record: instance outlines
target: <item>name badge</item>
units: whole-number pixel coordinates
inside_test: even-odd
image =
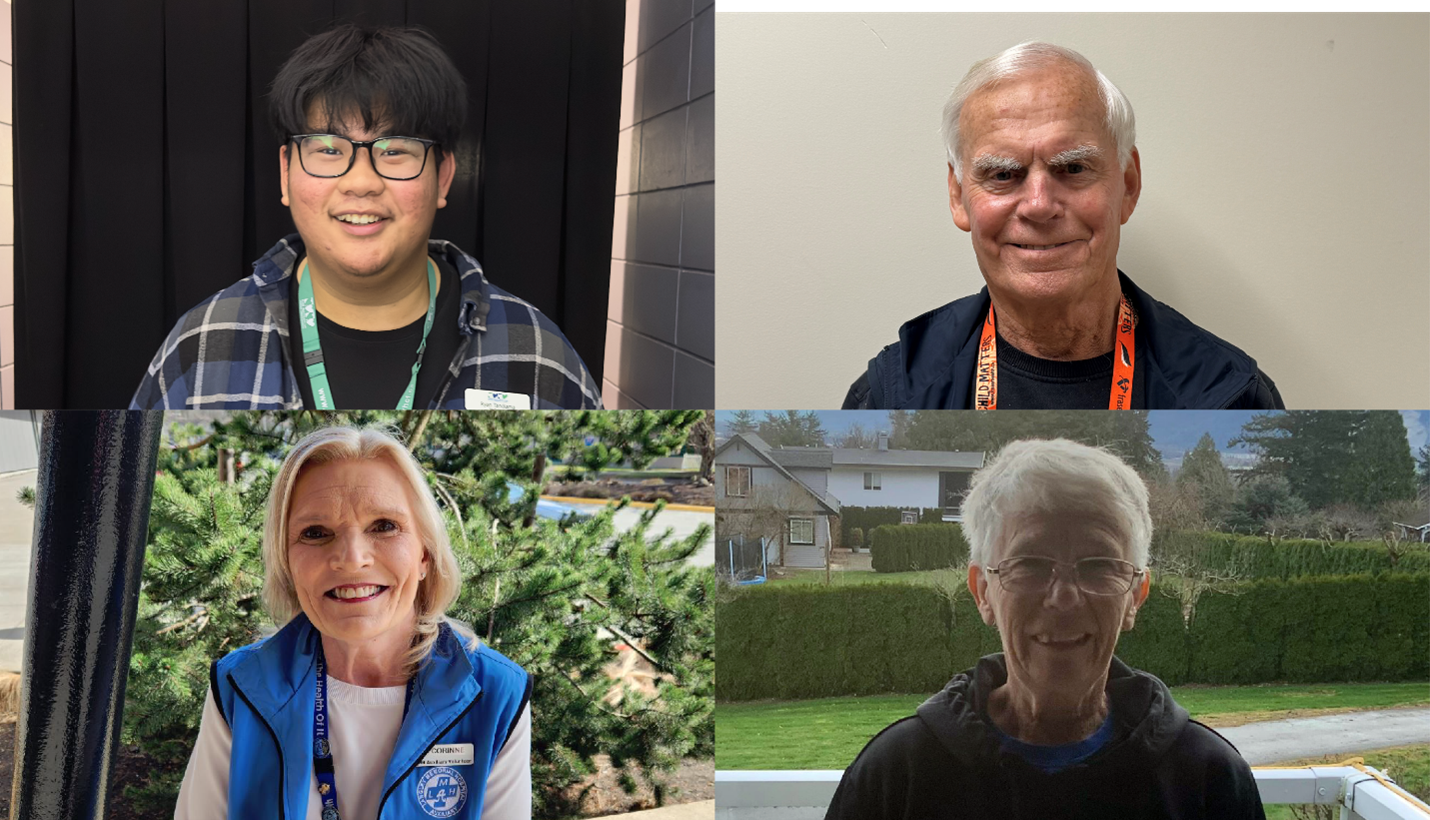
[[[417,763],[421,767],[471,765],[474,761],[474,745],[470,743],[461,743],[459,744],[441,744],[432,746],[425,756]]]
[[[492,391],[470,388],[465,390],[465,408],[471,410],[532,410],[532,397],[526,394]]]

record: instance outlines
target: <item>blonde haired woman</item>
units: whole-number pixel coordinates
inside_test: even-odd
[[[279,632],[215,661],[199,735],[177,802],[175,818],[257,817],[298,820],[441,818],[530,819],[530,677],[520,667],[458,628],[443,614],[460,591],[460,575],[436,504],[414,458],[398,441],[381,431],[334,427],[309,434],[290,451],[270,491],[264,534],[265,602]]]

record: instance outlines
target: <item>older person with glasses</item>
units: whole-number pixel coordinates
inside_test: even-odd
[[[1107,451],[1064,440],[1012,442],[974,479],[962,510],[971,553],[967,583],[984,621],[998,630],[1004,652],[985,657],[918,708],[916,716],[897,721],[874,738],[846,771],[829,808],[826,819],[927,818],[1204,818],[1208,820],[1260,820],[1265,817],[1250,768],[1228,741],[1188,716],[1159,678],[1126,666],[1113,655],[1120,632],[1130,630],[1149,592],[1148,554],[1152,531],[1146,485],[1132,469]]]
[[[278,72],[270,96],[273,126],[282,139],[278,151],[282,198],[297,228],[254,264],[254,273],[205,300],[182,316],[155,356],[131,403],[131,408],[256,409],[367,409],[371,408],[518,409],[595,408],[601,405],[599,390],[582,360],[555,324],[528,303],[488,283],[477,260],[449,242],[430,238],[436,212],[446,205],[458,161],[456,150],[466,115],[466,83],[438,42],[416,28],[361,28],[349,24],[312,37],[296,49]]]

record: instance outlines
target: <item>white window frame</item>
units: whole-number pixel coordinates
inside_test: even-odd
[[[752,475],[750,466],[728,465],[725,468],[725,478],[724,489],[726,497],[748,497],[750,491]],[[739,475],[738,471],[744,471],[743,492],[738,493],[732,492],[736,484],[732,479],[732,475]]]
[[[788,534],[788,543],[792,545],[811,545],[815,544],[815,519],[807,517],[795,517],[791,516],[788,520],[787,530]],[[807,523],[809,526],[809,540],[796,540],[795,535],[795,526],[796,522]]]
[[[864,489],[867,491],[881,491],[881,472],[875,471],[864,471]]]

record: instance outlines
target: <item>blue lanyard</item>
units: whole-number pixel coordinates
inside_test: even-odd
[[[299,309],[300,331],[306,368],[316,408],[320,410],[334,410],[335,406],[328,380],[318,334],[314,292],[306,258],[299,272]],[[424,326],[423,336],[418,348],[409,383],[400,398],[396,409],[405,410],[412,409],[419,370],[422,362],[422,357],[435,317],[435,306],[438,288],[435,267],[429,256],[427,263],[429,290],[429,303]]]
[[[327,679],[324,653],[319,639],[316,656],[316,668],[317,684],[314,717],[314,767],[322,808],[321,814],[322,820],[339,820],[339,815],[334,765],[328,735],[329,723],[327,713]],[[403,711],[404,719],[410,707],[416,677],[407,682]]]

